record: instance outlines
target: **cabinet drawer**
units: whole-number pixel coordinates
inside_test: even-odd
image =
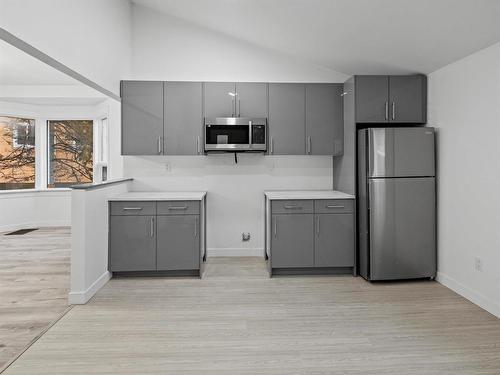
[[[315,200],[314,205],[314,209],[315,213],[350,213],[354,212],[354,200],[350,199],[338,199],[336,200]]]
[[[309,213],[313,213],[313,200],[274,200],[271,207],[272,211],[272,214],[292,214]]]
[[[118,215],[122,216],[133,215],[156,215],[156,202],[127,201],[121,201],[119,202],[111,202],[110,209],[111,215]]]
[[[199,214],[200,210],[200,206],[199,201],[158,201],[157,204],[157,215],[173,215],[194,214]]]

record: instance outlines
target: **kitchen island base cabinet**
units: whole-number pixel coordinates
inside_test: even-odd
[[[109,260],[108,269],[116,276],[201,276],[204,255],[206,249],[205,224],[205,202],[204,193],[164,193],[168,196],[180,196],[192,195],[200,199],[141,201],[135,199],[135,196],[143,197],[153,193],[140,193],[126,193],[123,200],[113,199],[109,204]],[[131,196],[134,200],[126,199]]]
[[[156,270],[156,240],[154,231],[155,221],[155,216],[110,216],[110,242],[112,245],[112,251],[110,251],[110,271],[114,272],[129,271],[149,271]]]

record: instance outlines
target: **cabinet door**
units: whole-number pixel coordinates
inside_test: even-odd
[[[384,123],[388,122],[389,116],[389,87],[388,76],[355,76],[355,83],[356,107],[356,123]]]
[[[155,216],[110,216],[110,242],[109,265],[110,271],[148,271],[156,269],[156,244],[155,221]]]
[[[122,155],[155,155],[162,154],[163,120],[163,82],[123,81],[121,85],[122,109]]]
[[[410,76],[389,76],[390,117],[390,122],[399,123],[426,123],[427,91],[427,77],[423,75],[412,75]]]
[[[267,83],[236,83],[236,91],[237,95],[236,100],[236,115],[239,117],[268,118],[268,87]]]
[[[201,153],[202,117],[202,84],[197,82],[165,82],[164,87],[164,154],[169,155],[196,155]]]
[[[235,84],[232,82],[208,82],[204,84],[204,117],[214,118],[215,117],[235,117],[236,95]]]
[[[289,268],[314,267],[314,235],[313,237],[314,218],[314,214],[289,214],[287,215],[272,215],[271,252],[271,264],[273,268]]]
[[[353,214],[316,214],[315,231],[315,267],[354,267],[354,221]]]
[[[200,250],[200,238],[199,215],[172,215],[168,216],[157,216],[157,229],[158,233],[157,240],[157,270],[190,270],[199,268]]]
[[[270,154],[281,155],[305,155],[305,84],[283,83],[269,83],[269,149]]]
[[[338,155],[342,154],[343,136],[342,95],[342,84],[306,84],[306,153],[313,155]]]

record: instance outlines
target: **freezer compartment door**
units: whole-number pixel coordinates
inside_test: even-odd
[[[416,128],[370,128],[368,131],[368,177],[412,177],[435,176],[434,133],[434,128],[422,127]]]
[[[435,217],[435,178],[397,178],[395,179],[377,179],[369,181],[370,239],[370,280],[385,280],[436,277],[436,240]]]

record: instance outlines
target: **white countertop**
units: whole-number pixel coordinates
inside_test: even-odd
[[[108,198],[108,201],[170,201],[193,200],[201,200],[205,197],[206,193],[205,191],[181,192],[167,191],[133,191],[125,193],[119,195]]]
[[[304,199],[354,199],[355,196],[338,191],[330,190],[291,190],[289,191],[268,191],[264,192],[266,197],[271,200],[281,200]]]

